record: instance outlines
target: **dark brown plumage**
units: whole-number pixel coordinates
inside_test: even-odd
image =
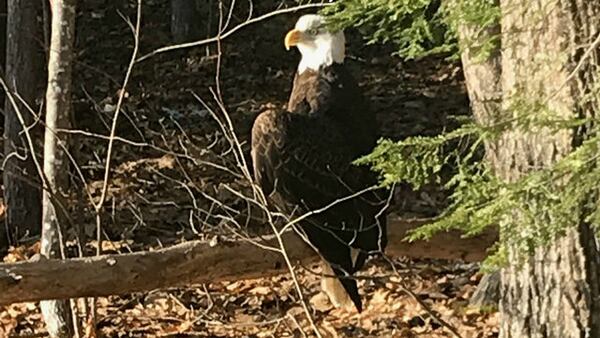
[[[382,252],[386,245],[386,225],[383,211],[384,197],[372,191],[332,204],[377,184],[376,176],[367,168],[353,165],[352,161],[372,150],[376,140],[375,117],[369,110],[354,80],[342,65],[334,64],[316,71],[309,69],[296,75],[287,111],[267,111],[258,116],[252,129],[252,155],[256,179],[265,194],[284,212],[294,218],[307,212],[327,208],[307,218],[298,224],[296,230],[304,235],[339,277],[349,276],[362,267],[368,254]],[[362,307],[355,279],[341,278],[342,285],[359,311]],[[350,248],[358,249],[359,253],[354,263]]]
[[[305,215],[302,219],[295,223],[294,230],[304,237],[319,253],[324,261],[323,272],[328,275],[334,274],[338,278],[326,277],[322,278],[322,287],[334,305],[345,307],[354,305],[360,313],[362,306],[356,280],[349,277],[363,266],[368,255],[383,252],[387,242],[383,197],[373,190],[363,191],[377,184],[376,176],[365,167],[359,167],[352,164],[355,159],[370,152],[376,143],[376,123],[356,83],[343,65],[345,53],[345,38],[342,31],[329,32],[322,16],[309,14],[301,17],[293,29],[286,34],[284,44],[286,48],[296,46],[302,55],[286,111],[267,111],[258,116],[252,129],[252,156],[256,181],[272,203],[291,219]]]

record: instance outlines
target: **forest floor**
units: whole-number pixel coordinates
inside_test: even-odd
[[[134,65],[116,132],[121,141],[115,143],[112,157],[114,161],[107,198],[101,213],[104,237],[103,252],[112,253],[155,249],[192,239],[209,240],[215,236],[229,236],[223,218],[237,231],[262,232],[260,218],[234,191],[244,194],[248,188],[224,131],[216,121],[224,117],[215,98],[221,97],[246,160],[249,153],[249,132],[255,116],[268,107],[284,107],[289,92],[299,53],[284,51],[282,38],[300,14],[278,16],[244,28],[221,43],[222,58],[218,58],[216,44],[159,54]],[[306,269],[298,268],[298,280],[313,307],[316,324],[327,337],[452,337],[451,333],[434,320],[401,286],[408,288],[434,312],[458,330],[463,337],[497,337],[498,313],[469,308],[468,302],[481,276],[476,263],[422,259],[414,260],[393,259],[396,274],[388,263],[374,261],[360,275],[389,277],[358,280],[366,308],[360,315],[331,308],[319,291],[319,277]],[[201,285],[98,299],[98,333],[104,337],[300,337],[313,335],[288,273],[273,277]],[[107,138],[133,45],[132,33],[120,14],[134,19],[136,7],[133,1],[108,0],[83,2],[79,11],[77,34],[77,60],[74,76],[74,129],[69,143],[80,174],[74,174],[71,181],[72,217],[78,225],[66,234],[69,255],[92,255],[98,242],[91,240],[96,230],[93,203],[101,194],[107,151]],[[456,125],[454,117],[468,115],[468,102],[459,65],[440,57],[409,61],[392,56],[391,46],[368,46],[353,32],[348,32],[348,64],[376,113],[383,137],[399,140],[409,136],[437,134]],[[429,185],[415,192],[403,185],[396,190],[393,211],[404,218],[433,217],[445,206],[446,193],[437,185]],[[36,337],[46,335],[38,308],[33,302],[0,307],[0,337]],[[170,43],[167,1],[145,0],[139,50],[142,55]],[[14,248],[3,260],[7,262],[26,260],[38,251],[38,243]],[[275,1],[262,1],[254,7],[254,13],[265,13],[274,8]],[[234,13],[232,27],[246,15],[242,4]],[[87,239],[82,250],[75,244],[77,236]]]

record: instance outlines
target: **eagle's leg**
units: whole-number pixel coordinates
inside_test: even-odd
[[[322,272],[324,276],[321,281],[321,287],[330,300],[333,305],[338,308],[349,309],[355,307],[359,313],[362,311],[362,302],[359,295],[356,280],[349,278],[342,278],[330,277],[332,276],[347,277],[354,272],[354,268],[349,268],[345,271],[341,270],[339,267],[333,268],[331,264],[325,261],[322,261]],[[356,261],[357,254],[354,250],[350,249],[351,261],[353,265]]]
[[[341,282],[338,278],[334,277],[327,277],[330,276],[334,276],[335,274],[329,263],[322,261],[322,270],[323,276],[321,280],[321,288],[325,293],[328,297],[331,302],[335,307],[340,308],[348,309],[355,306],[348,293],[344,288]]]

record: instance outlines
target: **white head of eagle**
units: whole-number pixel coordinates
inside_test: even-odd
[[[297,70],[301,73],[307,69],[317,70],[323,66],[329,66],[334,63],[343,63],[345,55],[345,39],[343,31],[333,32],[328,31],[323,17],[319,15],[309,14],[301,17],[297,22],[294,29],[288,32],[285,38],[285,46],[288,51],[293,45],[298,48],[302,56]]]

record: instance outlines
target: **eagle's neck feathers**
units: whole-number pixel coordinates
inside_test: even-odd
[[[328,67],[335,63],[340,64],[344,63],[345,53],[345,39],[342,32],[332,34],[328,33],[318,37],[314,43],[308,44],[299,44],[298,47],[301,53],[302,57],[298,67],[298,72],[302,73],[308,69],[316,71],[323,67]]]
[[[321,68],[330,66],[334,63],[342,64],[344,60],[343,56],[340,57],[333,54],[331,50],[316,50],[303,55],[301,60],[298,66],[298,72],[302,73],[308,69],[312,70],[317,71]]]

